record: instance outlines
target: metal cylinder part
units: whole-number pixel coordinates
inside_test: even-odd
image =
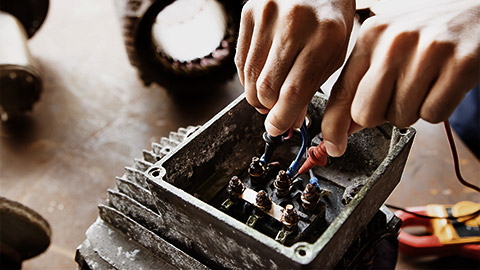
[[[26,31],[29,39],[36,34],[46,19],[49,7],[49,0],[0,0],[0,11],[6,12],[16,17],[20,22],[23,26]]]
[[[33,104],[39,99],[42,88],[42,82],[38,64],[30,53],[27,44],[27,34],[21,23],[13,16],[4,12],[0,12],[0,50],[0,111],[2,120],[7,120],[9,116],[32,110]]]
[[[235,43],[239,22],[242,1],[238,0],[232,1],[221,0],[197,2],[193,2],[193,4],[217,2],[221,5],[225,13],[225,32],[222,39],[216,48],[206,55],[199,55],[193,59],[181,59],[169,54],[165,44],[161,39],[165,37],[162,33],[166,31],[172,32],[175,24],[183,24],[182,15],[186,10],[181,8],[175,11],[178,15],[173,14],[169,7],[176,3],[176,0],[117,0],[116,2],[123,29],[123,35],[128,56],[131,64],[137,68],[140,77],[147,86],[154,82],[165,87],[173,94],[196,94],[192,89],[204,88],[209,89],[212,84],[223,82],[233,76],[236,70],[234,65]],[[169,43],[169,47],[182,47],[198,49],[196,41],[200,42],[198,38],[194,38],[198,33],[193,34],[188,32],[176,33],[175,39],[179,45]],[[163,28],[159,27],[160,19],[159,14],[164,11],[168,11],[168,18],[172,22]],[[193,18],[186,18],[187,22],[200,15],[200,12],[192,13]],[[203,11],[211,6],[207,5],[198,10]],[[210,35],[201,35],[200,41]],[[215,12],[201,18],[213,19],[209,16]],[[205,33],[210,33],[208,26]],[[168,43],[174,42],[172,38]],[[181,35],[193,35],[186,37]]]

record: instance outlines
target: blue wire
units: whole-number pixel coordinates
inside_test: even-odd
[[[319,190],[321,190],[318,180],[318,178],[317,178],[314,176],[310,178],[309,183],[313,185]]]
[[[300,160],[305,153],[307,148],[309,144],[309,138],[306,126],[304,121],[300,129],[302,137],[302,145],[300,150],[296,158],[291,164],[286,173],[291,177],[297,174],[298,171],[301,164],[300,165]]]
[[[265,163],[263,164],[267,163],[265,161],[265,153],[261,155],[263,156],[260,157],[260,162]]]

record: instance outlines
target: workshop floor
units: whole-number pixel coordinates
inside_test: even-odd
[[[128,62],[113,1],[101,1],[89,0],[79,1],[51,0],[49,14],[45,23],[29,43],[32,54],[42,64],[44,80],[44,91],[32,114],[18,122],[1,126],[0,181],[0,195],[18,201],[35,210],[48,220],[52,229],[52,244],[44,254],[24,263],[24,269],[74,269],[76,265],[73,259],[76,247],[85,239],[85,231],[98,215],[96,205],[105,201],[107,189],[114,186],[114,177],[123,174],[123,167],[129,164],[155,141],[180,127],[202,124],[241,93],[242,89],[236,78],[224,86],[216,95],[204,100],[175,101],[159,86],[144,87],[137,77],[136,71]],[[389,203],[403,207],[436,203],[454,203],[462,200],[479,201],[478,195],[460,185],[454,177],[451,157],[442,126],[419,122],[416,126],[418,133],[402,181],[390,198]],[[440,259],[417,259],[400,255],[397,269],[446,269],[451,268],[478,269],[478,264],[456,258]],[[457,138],[461,161],[464,177],[479,183],[480,177],[480,164]]]

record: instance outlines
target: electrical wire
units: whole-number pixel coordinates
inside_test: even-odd
[[[460,183],[465,186],[475,190],[480,193],[480,189],[479,187],[468,182],[462,177],[460,170],[458,154],[455,144],[452,132],[450,126],[449,122],[448,120],[444,122],[444,125],[448,140],[451,150],[454,162],[454,167],[456,176]]]
[[[286,133],[277,137],[274,137],[265,132],[262,136],[266,143],[265,150],[261,157],[260,156],[260,161],[265,164],[267,163],[273,154],[274,151],[278,144],[282,143],[287,140],[289,140],[292,136],[293,132],[293,128],[290,128]]]
[[[291,164],[287,170],[287,174],[290,176],[296,176],[297,173],[300,166],[301,166],[300,161],[300,160],[305,153],[309,145],[309,138],[308,133],[305,122],[301,126],[300,130],[302,138],[302,144],[300,149],[295,159]]]
[[[410,211],[400,207],[391,205],[389,204],[385,204],[385,206],[386,206],[393,209],[402,211],[413,215],[417,217],[429,219],[439,219],[456,220],[460,218],[467,218],[472,219],[480,215],[480,209],[472,213],[459,216],[449,216],[445,217],[433,216],[425,215]]]
[[[451,151],[454,163],[454,168],[456,177],[461,184],[467,187],[475,190],[480,193],[480,189],[479,187],[468,182],[463,178],[461,174],[460,169],[458,154],[455,144],[454,138],[451,129],[449,121],[447,119],[444,123],[445,130]],[[480,209],[472,213],[460,216],[454,217],[444,217],[432,216],[424,215],[409,211],[403,208],[396,206],[385,204],[387,207],[405,212],[421,218],[434,219],[442,219],[455,220],[459,218],[463,218],[470,217],[470,219],[474,218],[480,214]]]

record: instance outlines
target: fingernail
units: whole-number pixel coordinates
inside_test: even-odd
[[[257,111],[262,114],[266,114],[270,111],[268,109],[256,108]]]
[[[328,155],[334,157],[338,157],[342,155],[343,153],[343,151],[336,145],[326,140],[324,140],[324,142]]]
[[[278,136],[284,133],[285,132],[283,132],[270,123],[271,122],[266,121],[265,124],[265,128],[268,134],[275,137],[276,136]]]

